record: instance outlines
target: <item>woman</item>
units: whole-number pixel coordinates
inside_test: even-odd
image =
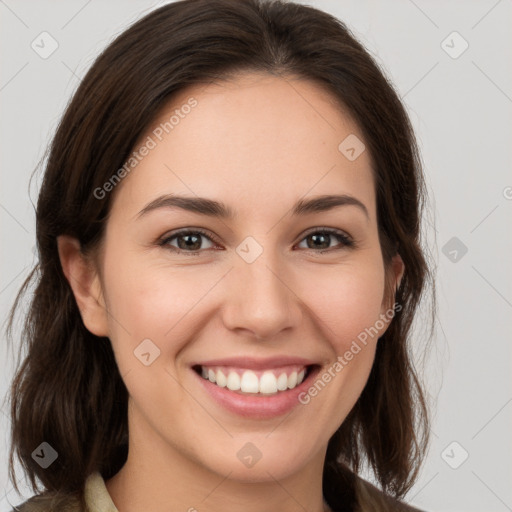
[[[408,353],[408,333],[430,271],[419,242],[424,185],[413,130],[400,100],[376,64],[340,21],[319,10],[289,2],[184,0],[163,6],[131,26],[100,55],[76,91],[54,136],[37,205],[37,239],[40,261],[20,291],[35,277],[38,283],[24,327],[28,353],[12,384],[11,478],[16,452],[36,492],[35,478],[42,482],[45,491],[22,504],[18,510],[168,511],[173,510],[321,511],[414,510],[401,501],[414,482],[427,446],[428,416],[423,393]],[[372,468],[380,489],[357,475],[365,462]]]

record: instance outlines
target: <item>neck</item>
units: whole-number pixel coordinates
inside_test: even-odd
[[[127,461],[118,473],[105,482],[107,489],[119,512],[138,512],[145,509],[154,512],[168,512],[169,510],[223,512],[227,509],[239,509],[245,512],[297,512],[307,510],[313,512],[324,512],[329,511],[322,494],[322,478],[325,450],[320,450],[304,468],[291,468],[285,473],[273,474],[272,468],[263,468],[260,464],[259,473],[241,475],[236,473],[239,468],[237,459],[233,470],[215,471],[201,463],[201,454],[187,453],[165,440],[150,427],[138,421],[135,428],[130,427],[129,451]]]

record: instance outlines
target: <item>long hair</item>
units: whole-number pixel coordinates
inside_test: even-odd
[[[84,252],[95,250],[103,236],[113,194],[94,195],[128,159],[134,146],[172,96],[190,85],[212,83],[240,72],[256,71],[278,76],[299,76],[325,87],[358,124],[373,162],[379,236],[386,269],[397,250],[405,263],[405,272],[398,290],[386,290],[401,306],[378,345],[369,379],[351,412],[329,441],[323,475],[325,493],[340,486],[341,473],[348,467],[355,476],[367,462],[384,492],[400,499],[415,481],[428,444],[429,420],[427,403],[408,349],[411,325],[431,273],[421,241],[420,222],[426,194],[419,153],[410,121],[400,98],[374,59],[340,20],[313,7],[273,0],[182,0],[160,7],[131,25],[100,54],[80,84],[65,111],[50,146],[37,204],[36,232],[39,260],[19,291],[10,313],[7,334],[12,337],[13,318],[30,283],[35,285],[22,330],[22,347],[27,351],[11,385],[11,444],[8,473],[17,490],[13,459],[16,454],[35,492],[37,478],[46,492],[83,498],[84,481],[94,471],[99,471],[106,480],[116,474],[126,462],[128,446],[127,390],[119,373],[109,339],[97,337],[85,328],[75,298],[61,268],[56,237],[65,233],[78,239]],[[44,441],[59,453],[54,463],[44,470],[30,455]]]

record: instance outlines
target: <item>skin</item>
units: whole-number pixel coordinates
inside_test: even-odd
[[[354,161],[349,161],[337,148],[350,133],[364,140],[358,127],[320,86],[310,81],[250,73],[216,84],[194,86],[178,94],[154,122],[155,127],[193,96],[199,104],[117,185],[103,243],[95,257],[87,260],[79,251],[79,242],[65,235],[58,238],[61,262],[87,328],[98,336],[109,336],[120,371],[129,393],[129,455],[125,466],[105,484],[117,508],[122,512],[188,510],[267,512],[272,511],[323,511],[322,472],[327,444],[361,394],[373,363],[377,339],[388,328],[388,323],[309,404],[296,406],[291,414],[264,420],[245,419],[223,409],[208,397],[189,368],[192,362],[236,355],[267,357],[284,354],[310,358],[328,369],[364,329],[374,325],[393,303],[385,300],[385,270],[378,235],[375,192],[369,151],[365,151]],[[238,213],[234,220],[212,218],[178,209],[157,209],[137,220],[137,212],[164,192],[206,197],[224,202]],[[367,207],[369,218],[356,206],[346,206],[293,218],[289,211],[298,199],[333,193],[353,195]],[[175,229],[204,228],[220,241],[201,238],[197,257],[176,253],[177,237],[163,248],[155,242]],[[345,247],[334,235],[319,249],[307,240],[306,229],[328,227],[343,231],[357,242],[356,248]],[[160,355],[149,367],[142,364],[132,352],[147,337],[159,347]],[[250,265],[235,250],[248,235],[261,245],[263,253]],[[249,441],[261,451],[261,459],[249,469],[235,455]],[[396,288],[405,268],[398,254],[387,272]],[[320,254],[320,249],[331,246],[331,251]]]

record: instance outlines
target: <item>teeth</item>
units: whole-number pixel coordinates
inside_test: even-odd
[[[294,370],[288,378],[288,388],[290,389],[294,388],[297,384],[297,372],[295,371]]]
[[[241,390],[240,389],[240,379],[239,375],[235,372],[230,372],[227,379],[227,388],[233,391]]]
[[[259,392],[259,383],[258,378],[254,372],[250,371],[245,371],[242,376],[241,381],[240,388],[242,392],[249,393],[255,393]]]
[[[278,378],[277,381],[277,388],[279,391],[283,391],[287,389],[288,385],[288,378],[286,374],[286,373],[283,372]]]
[[[221,387],[226,387],[233,391],[240,391],[243,393],[249,393],[274,394],[280,391],[284,391],[288,389],[292,389],[299,385],[304,379],[306,371],[305,368],[298,372],[294,370],[288,375],[283,371],[277,376],[271,371],[264,371],[259,378],[255,372],[250,370],[242,371],[241,377],[237,371],[229,370],[225,370],[201,367],[201,373],[202,377]]]
[[[226,387],[227,385],[227,379],[224,374],[221,370],[218,370],[216,373],[216,379],[215,381],[218,386],[222,387]]]
[[[260,379],[259,386],[259,392],[265,394],[269,394],[278,392],[277,384],[277,380],[275,376],[272,372],[266,371],[268,372],[264,372]]]

